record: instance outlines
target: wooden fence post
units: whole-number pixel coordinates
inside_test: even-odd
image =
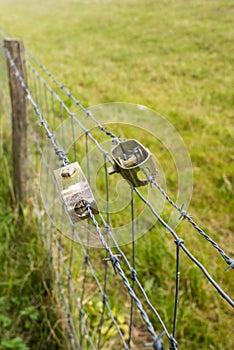
[[[27,107],[26,94],[19,79],[15,74],[15,68],[11,66],[8,56],[7,58],[7,63],[11,101],[12,115],[12,143],[13,169],[13,183],[16,202],[17,207],[20,203],[25,206],[28,198],[28,178],[29,180],[27,149],[27,128],[28,124]],[[4,41],[5,47],[9,52],[23,80],[27,83],[24,52],[24,46],[22,40],[7,40]]]

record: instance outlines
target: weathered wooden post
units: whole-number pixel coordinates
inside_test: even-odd
[[[16,76],[16,69],[11,64],[9,57],[6,56],[7,60],[9,83],[12,113],[12,144],[13,166],[13,184],[16,201],[16,205],[19,206],[19,204],[26,205],[28,194],[28,178],[29,180],[27,149],[27,128],[28,124],[27,107],[26,94],[18,76]],[[5,47],[10,54],[20,75],[23,79],[26,84],[27,82],[24,52],[24,46],[22,40],[10,40],[6,39],[4,42]]]

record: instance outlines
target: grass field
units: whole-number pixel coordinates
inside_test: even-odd
[[[189,211],[194,218],[224,249],[231,257],[234,253],[233,234],[234,227],[233,212],[234,198],[233,194],[234,184],[234,88],[234,6],[232,0],[181,0],[175,1],[105,0],[95,1],[55,0],[35,2],[29,1],[0,0],[0,24],[13,35],[23,39],[27,47],[87,106],[109,102],[129,102],[148,106],[164,116],[172,123],[184,140],[193,164],[194,180],[193,194]],[[179,317],[178,338],[181,349],[227,350],[233,348],[233,311],[213,290],[194,266],[183,258],[181,278],[182,289]],[[138,242],[138,274],[144,278],[152,302],[159,304],[162,315],[170,320],[173,309],[168,297],[172,295],[174,285],[170,282],[173,275],[174,258],[168,245],[161,239],[155,239],[156,232],[152,231]],[[27,343],[28,331],[19,327],[19,322],[12,325],[6,315],[4,294],[12,292],[10,283],[17,285],[13,277],[8,281],[9,274],[19,276],[25,272],[20,263],[14,268],[10,243],[4,239],[15,233],[17,227],[11,214],[11,202],[4,199],[10,196],[10,184],[4,171],[1,175],[1,218],[4,229],[0,232],[3,248],[0,252],[2,265],[9,268],[0,278],[0,313],[6,317],[1,319],[3,332],[2,338],[23,337]],[[184,221],[177,230],[185,239],[189,233],[190,245],[215,278],[228,293],[233,295],[233,270],[224,273],[225,266],[217,253],[202,239],[191,235],[189,227]],[[19,314],[31,298],[26,295],[26,300],[15,302],[15,312]],[[30,243],[32,261],[38,265],[34,245]],[[4,145],[4,157],[10,158],[10,148]],[[41,338],[35,334],[40,332],[35,326],[34,341]],[[14,298],[8,310],[14,306]],[[9,135],[5,134],[5,140],[9,140]],[[40,318],[41,314],[36,314],[35,318]],[[31,323],[35,321],[27,315]],[[160,293],[153,294],[156,288]],[[29,278],[29,284],[35,281]],[[46,327],[41,332],[46,332]]]

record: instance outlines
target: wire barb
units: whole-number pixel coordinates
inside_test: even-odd
[[[193,219],[192,216],[187,213],[188,212],[184,210],[184,202],[180,208],[168,195],[161,187],[156,181],[148,178],[148,181],[157,188],[164,197],[180,214],[179,220],[182,219],[182,220],[187,219],[190,224],[195,228],[200,235],[204,237],[207,241],[211,243],[213,247],[217,250],[228,265],[232,259],[224,252],[222,248],[220,248],[218,244],[200,228],[197,224]]]
[[[109,261],[111,262],[115,272],[116,275],[117,273],[117,264],[119,263],[119,259],[118,258],[122,256],[120,254],[116,254],[114,256],[113,254],[110,258],[106,258],[102,259],[105,261]]]

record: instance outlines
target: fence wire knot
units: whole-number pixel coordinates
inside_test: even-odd
[[[103,296],[103,304],[106,305],[108,300],[107,296],[105,293]]]
[[[135,269],[133,267],[131,270],[132,276],[132,280],[134,280],[134,282],[137,278],[137,273]]]
[[[178,345],[176,341],[172,335],[170,337],[170,344],[169,349],[172,350],[177,350],[178,349]]]
[[[69,165],[70,163],[67,157],[66,158],[67,153],[62,149],[58,147],[55,150],[57,156],[58,154],[59,160],[62,160],[63,162],[64,167],[65,165]]]
[[[184,207],[184,203],[183,203],[180,209],[180,214],[181,214],[179,218],[179,220],[183,220],[187,218],[191,218],[193,217],[189,216],[187,211],[183,209]]]
[[[60,157],[66,156],[64,155],[66,155],[64,151],[65,150],[63,150],[60,148],[56,148],[56,152],[55,150],[56,153],[59,157],[59,159],[62,159]]]
[[[109,261],[111,262],[115,272],[115,274],[117,274],[117,270],[116,266],[119,262],[118,258],[122,256],[119,254],[115,254],[113,255],[109,258],[104,258],[104,261]]]
[[[87,265],[90,261],[90,258],[88,254],[86,254],[85,257],[85,262]]]
[[[184,244],[184,240],[180,238],[179,238],[174,241],[177,245],[178,246],[182,246],[180,245]]]
[[[86,115],[87,119],[89,116],[91,119],[92,115],[92,114],[90,110],[86,110]]]

